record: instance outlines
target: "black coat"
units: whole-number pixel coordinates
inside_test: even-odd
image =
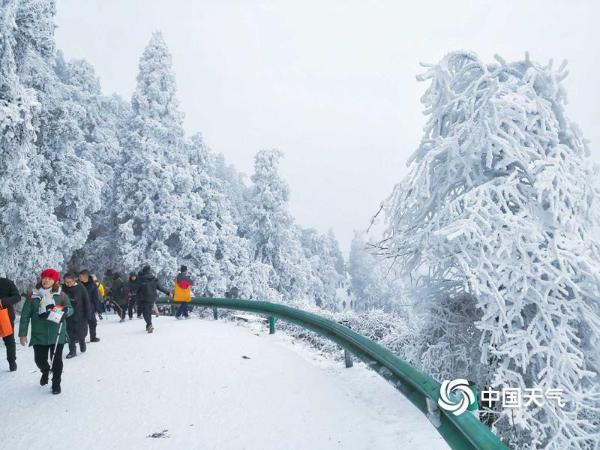
[[[88,294],[91,310],[91,316],[94,316],[95,313],[102,313],[101,305],[100,302],[98,289],[94,281],[90,277],[87,283],[80,282],[86,289]]]
[[[121,306],[127,304],[127,294],[125,289],[125,285],[120,278],[113,278],[111,288],[111,295],[112,301],[116,303]]]
[[[139,283],[137,276],[135,280],[129,279],[126,285],[126,291],[128,299],[132,301],[136,301],[139,284]]]
[[[69,287],[63,284],[62,290],[68,295],[75,312],[71,318],[80,322],[87,323],[87,320],[91,319],[93,315],[93,311],[91,306],[87,289],[83,285],[82,283],[76,283],[73,287]]]
[[[157,278],[151,273],[143,273],[138,276],[139,283],[137,291],[138,301],[145,303],[154,303],[157,299],[157,290],[162,292],[168,295],[171,292],[161,286]]]
[[[2,300],[2,305],[7,308],[10,320],[14,325],[15,316],[14,305],[18,303],[21,300],[20,295],[13,281],[6,278],[0,278],[0,300]]]

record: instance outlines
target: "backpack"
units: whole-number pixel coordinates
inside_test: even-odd
[[[112,295],[114,299],[122,299],[124,296],[124,286],[123,282],[119,279],[118,279],[113,282],[112,291]]]

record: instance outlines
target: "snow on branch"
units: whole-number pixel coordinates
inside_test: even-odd
[[[567,119],[565,111],[566,94],[561,82],[566,75],[566,63],[555,69],[529,60],[508,63],[498,56],[493,64],[484,64],[474,53],[457,52],[448,54],[439,64],[429,66],[419,79],[430,83],[422,99],[428,119],[421,144],[411,157],[409,175],[397,185],[385,205],[388,227],[384,244],[388,255],[400,255],[398,263],[405,273],[418,277],[422,295],[419,300],[429,318],[421,361],[425,369],[436,374],[440,365],[452,367],[459,357],[467,361],[454,376],[465,375],[479,377],[478,381],[499,387],[542,388],[563,388],[568,401],[564,409],[550,403],[543,407],[517,410],[514,417],[518,438],[514,438],[512,423],[505,414],[495,425],[505,438],[512,436],[516,447],[587,448],[600,443],[598,420],[600,359],[597,349],[600,342],[600,245],[598,241],[598,191],[587,145],[578,128]],[[468,349],[460,333],[476,334],[474,348]],[[445,353],[430,358],[432,351],[443,347]],[[468,303],[473,299],[473,308],[457,308]],[[470,359],[458,355],[470,351]]]

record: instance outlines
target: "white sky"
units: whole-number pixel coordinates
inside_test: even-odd
[[[600,3],[592,0],[500,1],[312,1],[84,0],[58,0],[56,40],[67,58],[84,58],[94,65],[105,93],[117,92],[128,99],[134,89],[139,57],[154,30],[161,30],[172,53],[180,101],[188,133],[202,132],[207,143],[243,172],[251,174],[254,153],[263,148],[278,148],[286,154],[281,171],[291,187],[291,211],[302,226],[326,231],[332,227],[346,252],[355,229],[364,229],[381,202],[406,172],[405,162],[418,144],[424,120],[419,99],[427,85],[414,79],[421,70],[419,62],[436,62],[448,52],[457,49],[473,50],[488,62],[496,52],[508,60],[521,59],[527,50],[535,60],[569,60],[570,75],[565,82],[569,96],[569,117],[579,124],[592,144],[595,161],[600,161],[597,145],[600,140],[600,84],[598,80]]]

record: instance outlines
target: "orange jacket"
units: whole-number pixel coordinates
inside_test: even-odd
[[[191,289],[190,284],[186,282],[182,282],[176,279],[174,284],[173,295],[173,300],[176,302],[191,302]],[[182,285],[185,286],[187,287],[182,287]]]

